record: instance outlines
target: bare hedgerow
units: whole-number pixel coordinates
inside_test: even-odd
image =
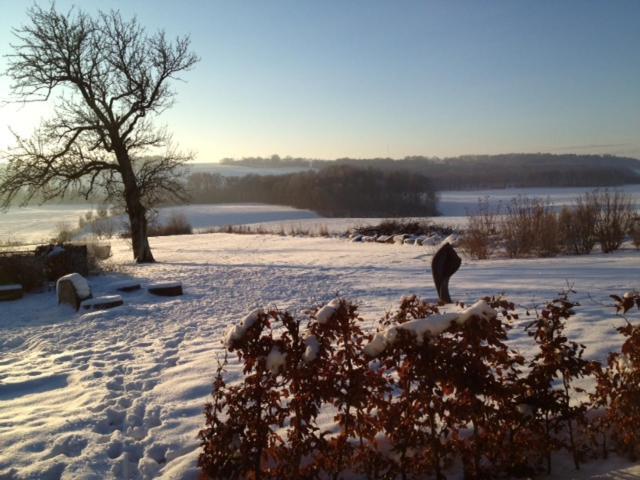
[[[180,212],[172,212],[165,221],[159,224],[157,220],[149,223],[148,232],[148,236],[160,236],[183,235],[188,235],[193,233],[193,227],[189,222],[185,214]]]
[[[586,197],[583,194],[576,199],[574,206],[569,207],[567,206],[563,207],[559,215],[560,239],[563,250],[567,253],[578,255],[590,254],[597,240],[596,224],[598,215],[598,207]]]
[[[548,201],[537,199],[531,201],[531,221],[533,232],[533,253],[538,257],[549,257],[557,255],[560,249],[559,245],[560,231],[558,222],[558,218]]]
[[[603,190],[596,190],[590,193],[585,194],[585,202],[592,206],[597,212],[595,226],[597,239],[603,253],[609,253],[618,249],[624,241],[625,236],[632,226],[635,214],[634,208],[629,195],[619,190],[611,191],[607,189]]]
[[[640,249],[640,216],[636,215],[633,220],[629,233],[633,244],[636,249]]]
[[[74,230],[68,222],[58,222],[56,226],[55,232],[55,236],[51,239],[51,243],[59,244],[68,243],[72,241],[74,236],[77,232]]]
[[[487,196],[483,199],[479,199],[476,211],[468,215],[468,224],[461,239],[460,244],[462,251],[472,258],[479,259],[486,259],[490,257],[494,250],[496,242],[497,224],[497,211],[493,211],[490,205]]]
[[[527,256],[532,254],[545,257],[557,255],[559,248],[559,226],[557,217],[548,202],[541,199],[519,196],[511,200],[506,207],[499,231],[504,240],[505,248],[507,255],[513,258]]]

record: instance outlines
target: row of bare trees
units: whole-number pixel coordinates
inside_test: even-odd
[[[541,257],[555,256],[562,253],[579,255],[590,254],[598,243],[601,251],[607,253],[617,250],[629,235],[636,248],[640,248],[640,219],[630,196],[621,191],[604,189],[592,191],[579,196],[572,205],[564,206],[559,210],[543,199],[520,196],[505,205],[499,205],[495,208],[491,207],[487,199],[480,200],[476,211],[469,216],[468,225],[461,245],[466,254],[474,258],[484,259],[501,250],[511,258],[532,256]]]

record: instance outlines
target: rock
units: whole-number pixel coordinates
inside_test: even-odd
[[[452,303],[448,287],[449,279],[459,268],[461,264],[461,259],[457,254],[451,244],[445,243],[433,256],[431,265],[433,278],[440,301],[447,303]]]
[[[358,234],[352,237],[351,238],[351,242],[361,242],[363,236]]]
[[[376,241],[379,243],[393,243],[393,236],[391,235],[380,235],[377,239]]]
[[[427,236],[425,235],[419,235],[415,240],[415,244],[418,245],[423,245],[423,243],[427,238]]]
[[[407,244],[411,245],[415,244],[417,236],[409,235],[403,240],[403,244]]]
[[[178,296],[183,294],[183,291],[181,282],[168,282],[164,283],[149,284],[147,288],[149,293],[160,296]]]
[[[77,311],[82,301],[92,297],[91,290],[86,279],[77,273],[72,273],[59,278],[56,284],[56,289],[58,301],[58,304],[67,304],[72,306]]]
[[[108,309],[123,305],[123,301],[121,295],[112,295],[108,296],[104,296],[92,298],[83,301],[80,305],[82,309],[89,310],[91,309],[96,310],[101,310]]]
[[[405,243],[404,242],[405,238],[406,238],[410,235],[406,234],[399,234],[393,236],[393,242],[399,244]]]
[[[16,300],[22,298],[23,294],[23,289],[22,285],[18,284],[12,284],[8,285],[0,285],[0,301],[5,301]]]
[[[430,236],[423,240],[422,245],[425,246],[434,246],[438,245],[441,241],[441,237],[436,234]]]

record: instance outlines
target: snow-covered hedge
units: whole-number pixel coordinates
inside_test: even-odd
[[[198,462],[207,478],[409,478],[463,473],[465,478],[522,477],[552,470],[551,457],[560,451],[572,458],[577,469],[583,461],[614,449],[634,456],[640,449],[640,363],[640,327],[629,325],[619,330],[627,339],[620,353],[612,353],[606,366],[583,359],[584,346],[569,340],[563,330],[576,305],[564,294],[537,313],[526,329],[539,347],[537,353],[528,360],[505,344],[512,321],[518,318],[514,305],[501,298],[483,298],[469,308],[459,304],[457,311],[445,313],[414,296],[403,299],[398,309],[382,318],[376,333],[364,333],[356,304],[337,298],[301,319],[279,310],[255,310],[227,331],[225,345],[241,361],[245,376],[241,382],[227,386],[224,373],[227,357],[219,364],[210,403],[206,407],[206,426],[200,433],[202,451]],[[614,298],[621,315],[640,306],[640,295],[634,292]],[[597,388],[587,396],[576,385],[576,378],[594,376]]]

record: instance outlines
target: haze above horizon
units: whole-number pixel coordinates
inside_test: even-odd
[[[56,6],[65,11],[75,3],[89,13],[118,8],[126,18],[135,15],[149,31],[164,29],[171,36],[189,34],[201,62],[174,85],[178,92],[176,105],[161,117],[182,149],[195,151],[199,162],[211,162],[226,157],[277,155],[316,158],[359,157],[449,156],[516,152],[607,153],[640,158],[640,2],[634,0],[541,2],[507,1],[471,2],[419,1],[349,1],[307,2],[287,1],[207,2],[136,1],[58,0]],[[0,105],[0,150],[13,143],[9,128],[27,136],[50,111],[50,104]],[[0,1],[0,52],[10,54],[11,28],[23,25],[30,2]],[[0,77],[0,100],[9,100],[9,78]],[[0,70],[6,69],[6,58],[1,57]]]

